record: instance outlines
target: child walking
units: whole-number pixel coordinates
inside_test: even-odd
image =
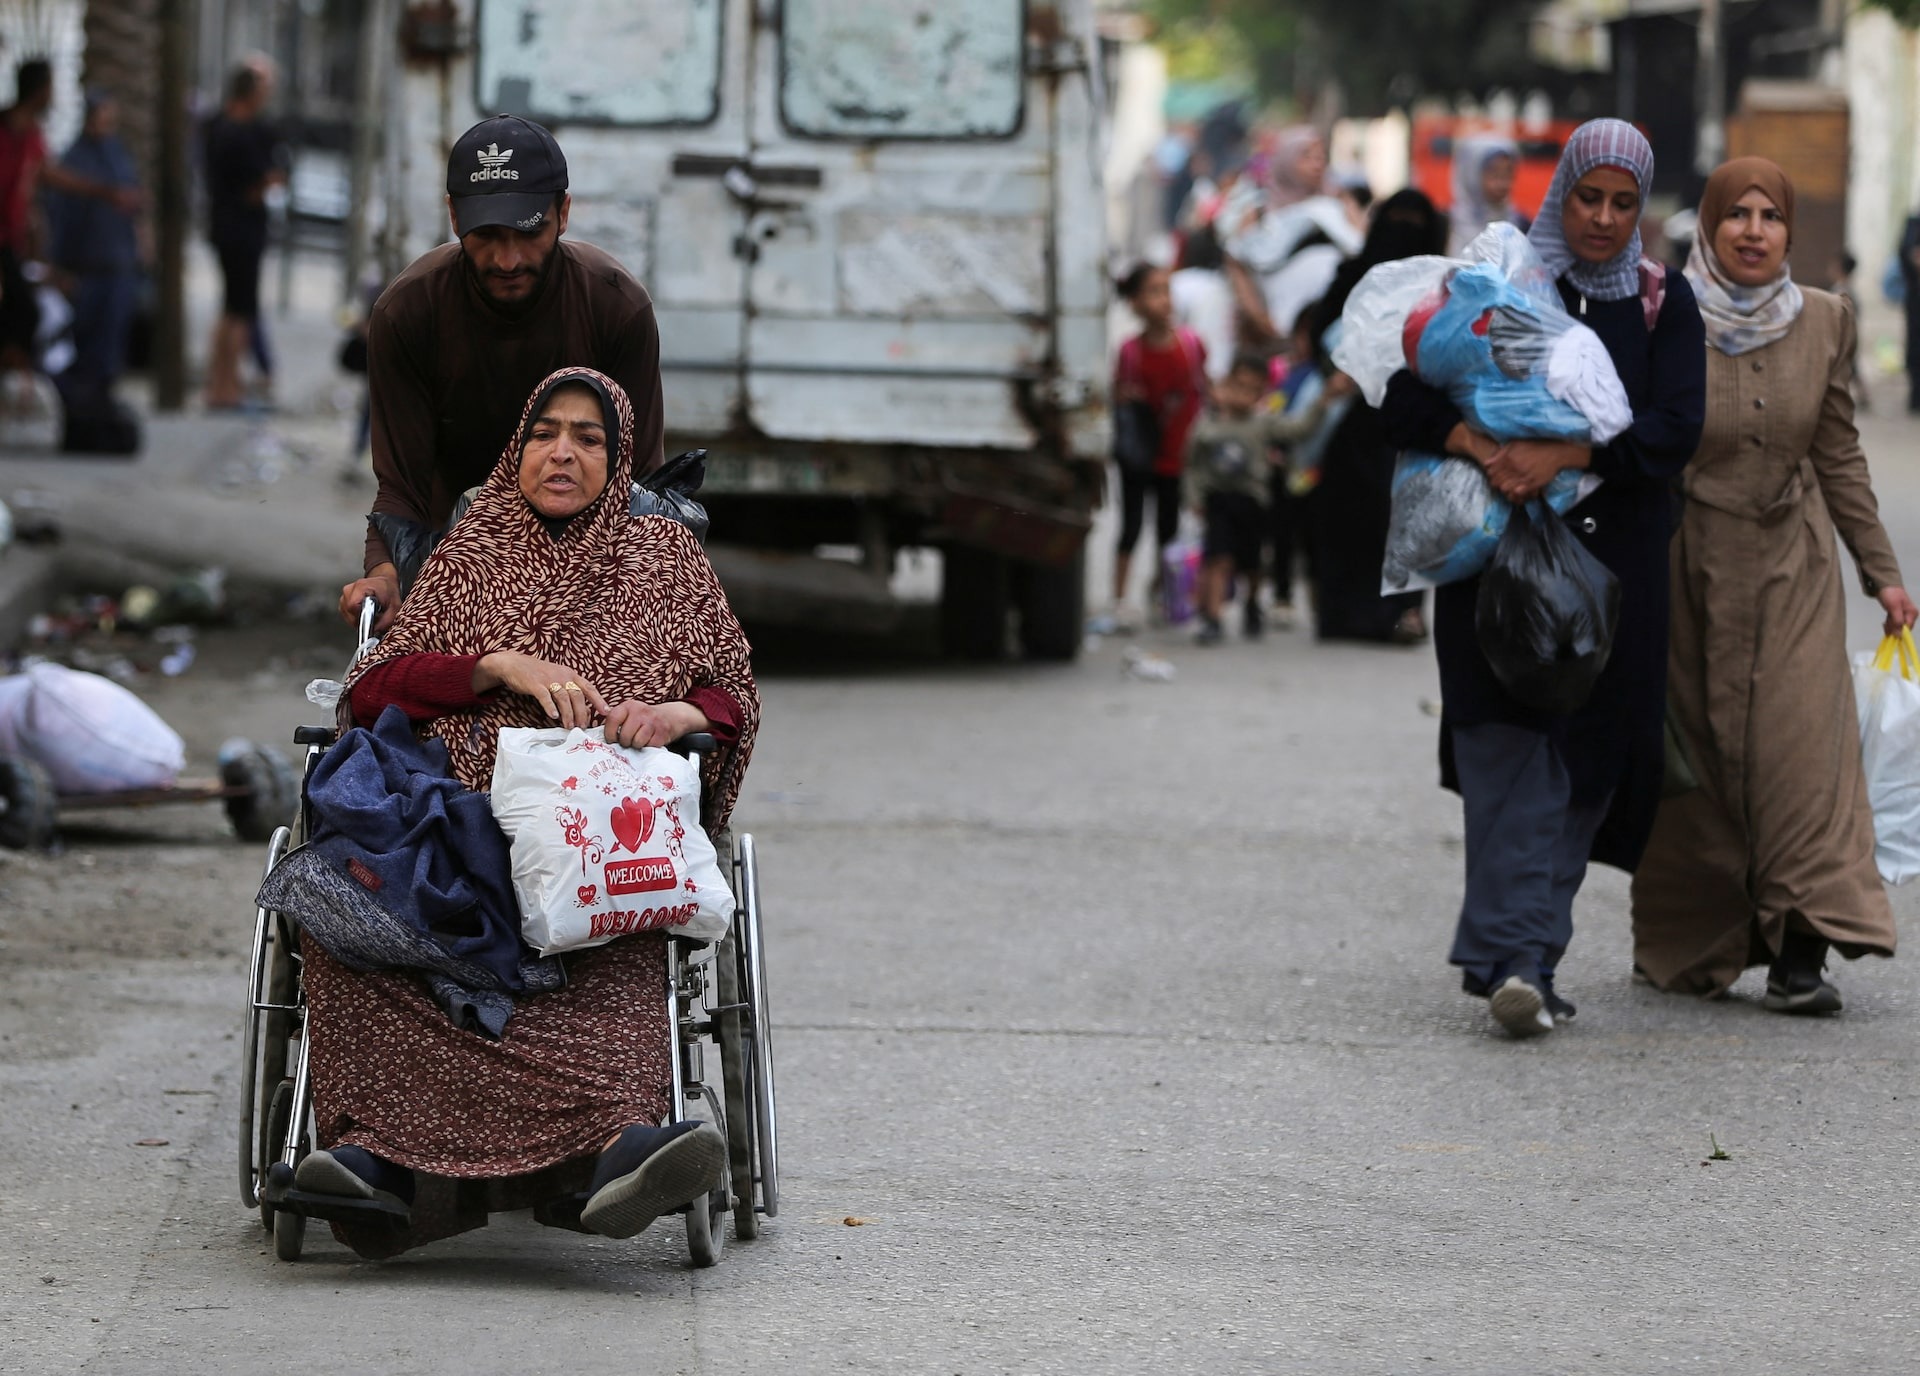
[[[1130,629],[1134,620],[1125,603],[1133,552],[1143,530],[1147,497],[1154,499],[1156,550],[1162,550],[1177,536],[1181,494],[1181,475],[1189,432],[1202,407],[1206,391],[1205,348],[1194,331],[1176,326],[1168,269],[1142,264],[1122,278],[1117,289],[1142,324],[1141,332],[1121,346],[1112,389],[1116,407],[1132,407],[1145,415],[1151,453],[1119,464],[1121,522],[1114,566],[1112,620],[1094,629]]]
[[[1202,517],[1204,566],[1200,598],[1201,624],[1196,639],[1199,644],[1218,644],[1224,636],[1222,616],[1236,578],[1244,582],[1243,633],[1250,640],[1264,633],[1264,620],[1257,595],[1262,549],[1268,530],[1272,470],[1284,462],[1277,448],[1307,437],[1319,427],[1329,403],[1353,391],[1351,380],[1337,372],[1309,405],[1282,414],[1263,407],[1269,383],[1269,363],[1255,355],[1241,355],[1213,389],[1211,408],[1194,426],[1187,444],[1184,485],[1185,504]]]

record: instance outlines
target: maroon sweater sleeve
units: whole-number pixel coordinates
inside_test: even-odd
[[[429,721],[451,712],[473,707],[491,699],[492,694],[475,694],[472,685],[474,669],[481,656],[423,652],[400,656],[370,669],[353,687],[350,698],[354,724],[370,728],[387,706],[398,705],[413,722]]]
[[[738,701],[724,688],[708,686],[696,688],[687,693],[684,701],[698,709],[707,717],[710,724],[709,731],[721,745],[732,745],[738,740],[742,714]]]
[[[430,721],[451,712],[475,707],[493,699],[495,693],[475,694],[471,685],[474,669],[481,656],[424,652],[395,658],[369,670],[353,687],[350,699],[354,724],[370,728],[388,705],[399,705],[412,722]],[[700,687],[689,692],[684,700],[701,711],[709,720],[711,733],[724,746],[737,741],[742,715],[737,699],[720,687]]]

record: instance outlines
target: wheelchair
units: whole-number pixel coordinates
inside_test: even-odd
[[[729,857],[736,911],[727,936],[716,944],[668,936],[666,999],[672,1069],[671,1122],[697,1116],[716,1125],[727,1142],[728,1180],[684,1211],[687,1248],[694,1267],[713,1266],[721,1256],[729,1213],[737,1240],[752,1240],[779,1210],[776,1111],[757,859],[752,835],[713,837],[718,853]],[[325,1203],[294,1188],[294,1170],[315,1145],[299,931],[288,915],[256,907],[243,1042],[242,1100],[238,1134],[240,1192],[244,1208],[256,1209],[281,1261],[300,1259],[307,1223]],[[309,835],[306,781],[338,734],[333,727],[303,726],[294,739],[305,751],[300,803],[289,824],[279,827],[269,840],[265,874]],[[535,1212],[541,1221],[575,1229],[584,1196],[572,1196]],[[362,610],[356,663],[374,647],[372,600]],[[717,748],[712,737],[699,734],[672,743],[677,754],[697,755]],[[710,1071],[709,1047],[717,1064],[717,1084]]]

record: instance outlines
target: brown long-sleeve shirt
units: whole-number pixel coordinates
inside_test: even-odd
[[[658,332],[649,294],[615,258],[591,245],[559,240],[547,281],[524,310],[510,314],[488,303],[473,283],[458,243],[447,243],[421,256],[391,283],[375,304],[367,326],[373,466],[379,487],[372,508],[437,529],[445,525],[460,494],[484,480],[511,441],[524,406],[540,382],[561,366],[588,365],[608,375],[628,392],[635,411],[636,473],[648,472],[662,463],[663,425]],[[391,559],[385,541],[369,526],[364,563],[368,570]]]

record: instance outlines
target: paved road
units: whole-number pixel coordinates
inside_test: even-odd
[[[1588,886],[1564,979],[1581,1019],[1542,1043],[1508,1043],[1442,964],[1461,865],[1457,805],[1433,787],[1432,667],[1426,654],[1315,646],[1298,634],[1205,653],[1165,639],[1181,677],[1164,685],[1125,678],[1112,643],[1070,668],[950,669],[908,653],[784,659],[766,666],[767,731],[741,806],[767,867],[786,1166],[782,1217],[710,1272],[689,1271],[674,1228],[622,1244],[542,1230],[518,1216],[385,1264],[361,1263],[316,1231],[301,1264],[280,1265],[235,1196],[236,1036],[256,853],[225,838],[216,812],[195,808],[76,830],[63,857],[0,860],[0,1371],[253,1373],[271,1367],[415,1373],[842,1371],[1905,1371],[1916,1325],[1920,960],[1845,969],[1846,1016],[1814,1024],[1764,1014],[1753,977],[1720,1005],[1663,996],[1629,984],[1624,880],[1603,872]],[[152,690],[203,762],[231,731],[279,740],[306,713],[298,685],[341,658],[334,632],[294,628],[214,639],[191,675]],[[1920,426],[1870,430],[1896,539],[1920,566]],[[1919,886],[1896,896],[1906,926],[1920,916]],[[1732,1159],[1704,1165],[1711,1133]]]

